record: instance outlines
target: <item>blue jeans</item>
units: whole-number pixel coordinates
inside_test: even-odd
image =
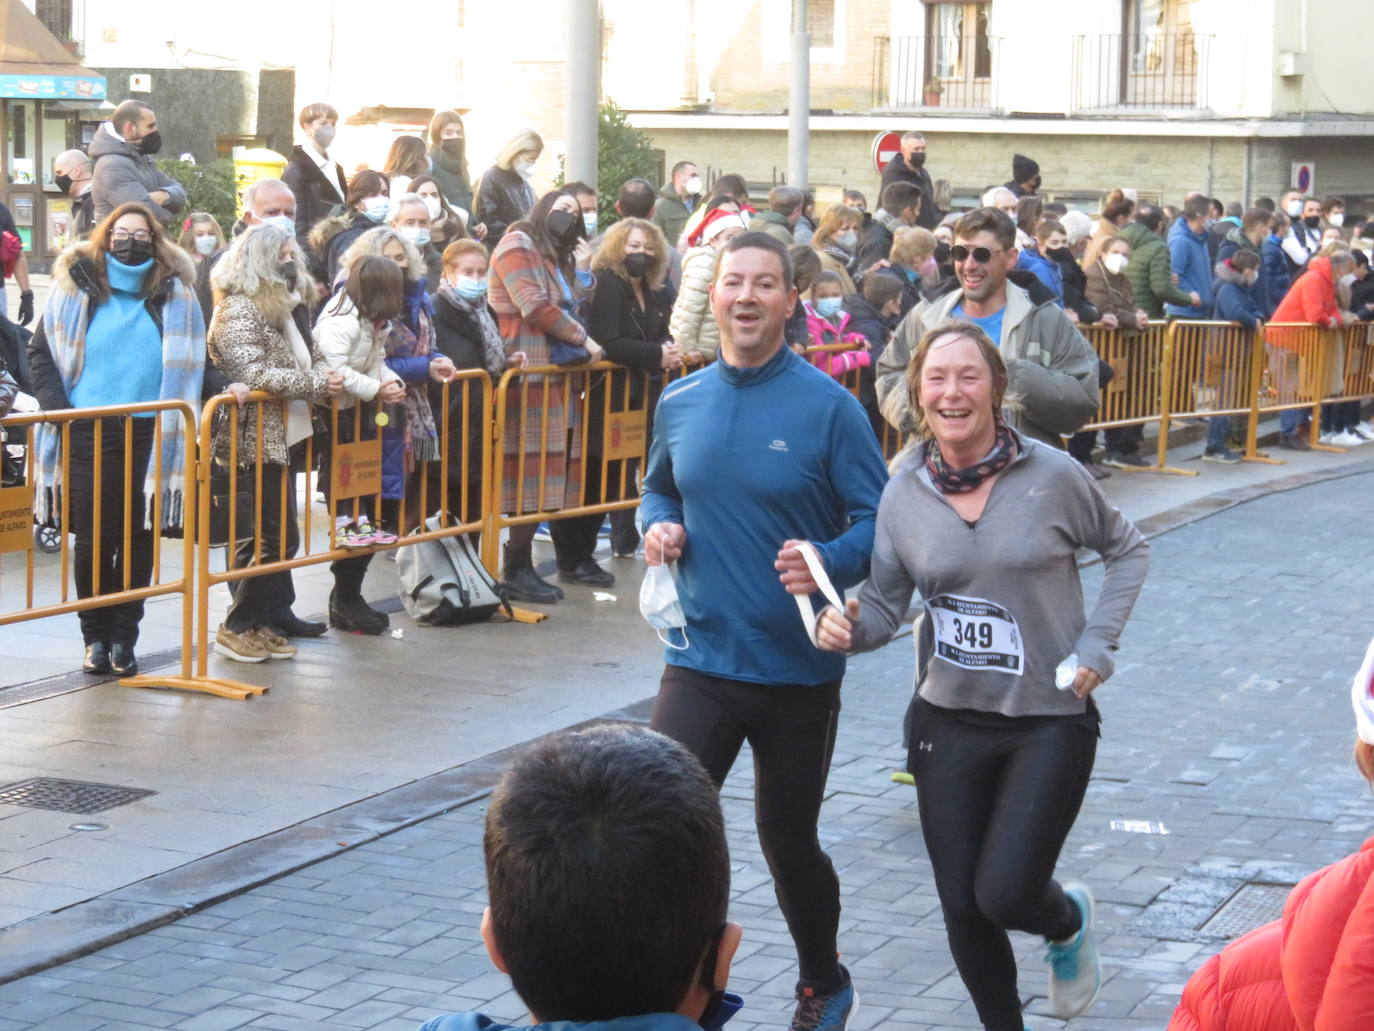
[[[1209,418],[1206,445],[1206,452],[1216,452],[1226,449],[1226,443],[1231,420],[1229,416],[1214,416]]]
[[[1285,436],[1290,436],[1298,432],[1304,409],[1285,409],[1280,412],[1280,433]]]

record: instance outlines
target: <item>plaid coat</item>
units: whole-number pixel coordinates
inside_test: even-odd
[[[581,504],[582,474],[582,400],[587,376],[573,373],[554,376],[522,376],[512,382],[503,435],[503,454],[499,456],[501,481],[501,511],[509,515],[556,510]],[[516,228],[506,233],[492,255],[487,300],[497,319],[497,327],[508,354],[523,350],[531,366],[550,365],[550,337],[580,346],[587,338],[587,329],[559,304],[562,296],[555,267],[541,255],[527,234]]]

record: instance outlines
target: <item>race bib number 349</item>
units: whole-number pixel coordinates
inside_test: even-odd
[[[1023,676],[1024,658],[1023,640],[1016,621],[1010,612],[1001,606],[983,599],[946,594],[929,599],[927,603],[935,640],[935,653],[938,658],[965,669],[987,671],[1000,671]]]

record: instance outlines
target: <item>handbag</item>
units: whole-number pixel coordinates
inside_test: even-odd
[[[560,366],[581,364],[590,361],[590,355],[586,348],[581,345],[574,345],[548,335],[550,363]],[[570,317],[585,327],[586,323],[586,311],[579,311],[579,305],[561,269],[556,274],[562,293],[560,308]]]

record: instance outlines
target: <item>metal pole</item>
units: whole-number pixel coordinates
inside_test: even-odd
[[[567,154],[565,175],[568,181],[582,181],[595,188],[598,184],[597,169],[598,131],[599,77],[601,55],[600,0],[567,0],[566,117]]]
[[[809,148],[809,61],[810,43],[807,0],[792,0],[791,71],[789,102],[788,159],[787,183],[804,189],[808,182]]]

